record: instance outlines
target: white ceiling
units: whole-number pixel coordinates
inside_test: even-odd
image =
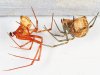
[[[55,15],[94,15],[98,12],[100,11],[100,0],[0,0],[0,16],[11,16],[26,15],[32,15],[32,12],[30,7],[32,6],[34,9],[37,15],[52,15],[50,14],[55,13]]]

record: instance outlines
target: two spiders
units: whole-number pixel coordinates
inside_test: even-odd
[[[32,48],[32,46],[34,42],[38,44],[39,44],[37,51],[33,59],[25,57],[15,55],[11,54],[10,55],[21,58],[31,60],[31,63],[27,65],[14,68],[6,70],[4,71],[8,71],[17,69],[27,67],[32,65],[32,63],[33,65],[35,61],[39,61],[40,59],[42,48],[43,45],[45,46],[52,47],[57,47],[57,46],[65,44],[69,42],[69,40],[73,40],[76,37],[81,37],[85,36],[90,28],[93,27],[94,24],[96,20],[99,13],[97,13],[97,14],[89,23],[87,20],[86,16],[83,16],[78,18],[74,18],[74,17],[73,15],[73,19],[61,19],[61,20],[63,31],[61,31],[56,22],[54,18],[53,19],[54,15],[53,13],[52,16],[51,27],[49,28],[48,29],[45,25],[44,27],[45,29],[44,30],[40,30],[38,27],[38,20],[33,9],[34,8],[31,8],[36,21],[36,24],[35,24],[31,21],[29,17],[25,16],[20,16],[20,24],[19,22],[20,26],[13,32],[9,32],[9,35],[10,37],[18,47],[14,47],[17,48],[18,48],[26,50],[31,50]],[[54,39],[58,41],[58,42],[62,42],[59,44],[53,45],[49,45],[43,44],[43,38],[44,37],[42,37],[38,35],[34,35],[33,32],[37,33],[44,32],[46,31],[49,32]],[[58,35],[51,33],[53,32],[50,32],[52,30],[53,24],[55,24],[58,30],[61,34],[63,34],[63,37],[65,37],[65,39],[60,40],[55,37],[57,36],[62,37],[62,35],[57,34]],[[15,41],[13,37],[14,37],[15,35],[16,39],[22,40],[26,40],[27,42],[24,44],[20,45]],[[23,48],[28,44],[31,43],[30,47],[28,48]],[[73,38],[68,38],[69,33],[72,37]],[[32,24],[34,28],[32,29],[31,30]],[[37,37],[40,40],[36,40]]]

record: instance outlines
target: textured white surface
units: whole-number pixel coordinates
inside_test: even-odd
[[[0,0],[0,16],[11,16],[26,15],[32,15],[32,13],[30,7],[32,6],[34,9],[37,15],[52,15],[50,14],[55,13],[55,15],[93,15],[98,12],[100,11],[100,0],[69,0],[71,1],[67,0]]]
[[[26,51],[10,47],[11,46],[16,46],[12,40],[11,40],[7,34],[7,32],[14,31],[18,26],[18,24],[14,21],[19,21],[19,18],[17,17],[0,17],[0,75],[36,75],[100,75],[100,32],[100,18],[99,16],[93,28],[91,28],[85,37],[81,38],[77,38],[69,42],[68,44],[64,45],[54,48],[50,48],[43,46],[42,54],[41,56],[41,60],[37,62],[37,60],[34,65],[21,69],[7,72],[3,71],[1,71],[7,69],[24,65],[28,64],[32,61],[28,60],[26,60],[18,58],[8,55],[8,53],[10,53],[14,54],[28,57],[32,57],[33,56],[35,51],[37,48],[33,46],[32,51]],[[44,43],[49,44],[53,44],[51,45],[58,43],[48,34],[50,33],[44,32],[46,33],[37,34],[44,37]],[[50,26],[51,18],[49,17],[38,17],[39,21],[39,26],[44,25],[44,24],[48,27]],[[63,17],[55,17],[56,20],[59,26],[61,25],[60,20]],[[52,31],[53,33],[57,33],[55,27],[54,28]],[[92,15],[91,17],[88,17],[88,20],[90,20],[92,19]],[[31,18],[33,21],[34,22],[33,18],[31,16]],[[44,26],[40,27],[42,29],[43,27]],[[72,18],[71,16],[70,18]]]

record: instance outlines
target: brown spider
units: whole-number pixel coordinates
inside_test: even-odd
[[[83,16],[78,18],[74,18],[74,17],[73,15],[73,19],[61,19],[61,20],[63,31],[61,31],[57,24],[55,20],[54,21],[56,25],[57,29],[58,27],[59,32],[63,34],[63,36],[58,34],[54,34],[49,31],[48,31],[53,37],[53,38],[59,42],[63,42],[59,44],[58,44],[51,46],[53,45],[47,45],[45,46],[52,47],[56,47],[60,45],[62,45],[68,43],[69,40],[72,40],[76,37],[80,38],[81,37],[85,36],[90,28],[93,27],[94,24],[96,20],[99,13],[99,11],[96,16],[88,23],[86,16]],[[62,40],[58,40],[55,36],[64,37],[65,35],[66,38]],[[72,38],[68,38],[68,34],[72,36]],[[45,25],[45,29],[48,29],[46,27]]]

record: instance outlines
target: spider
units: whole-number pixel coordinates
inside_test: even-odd
[[[56,47],[61,45],[66,44],[70,41],[68,40],[72,40],[76,37],[80,38],[86,35],[88,31],[91,27],[93,27],[94,24],[96,20],[99,13],[99,11],[96,16],[89,22],[88,23],[87,18],[88,17],[84,16],[78,18],[74,18],[74,17],[73,15],[73,19],[61,19],[61,20],[63,31],[61,31],[56,22],[54,18],[54,21],[56,26],[58,30],[61,34],[64,34],[62,35],[54,34],[49,31],[48,31],[56,41],[61,42],[63,43],[52,45],[46,45],[44,46],[52,47]],[[56,36],[63,37],[65,36],[66,38],[62,40],[57,39]],[[72,38],[68,38],[68,35],[71,35]],[[46,26],[44,24],[44,28],[47,30]]]
[[[46,30],[39,30],[38,27],[38,21],[33,9],[32,7],[32,9],[33,13],[36,20],[36,26],[33,24],[29,17],[25,16],[20,16],[20,24],[19,22],[20,25],[17,29],[16,31],[12,32],[11,32],[8,34],[10,37],[15,43],[18,47],[14,47],[17,48],[19,48],[25,50],[31,50],[32,48],[33,43],[36,42],[38,44],[39,44],[38,50],[37,51],[33,59],[25,57],[15,55],[11,54],[10,55],[21,58],[31,60],[33,61],[29,64],[24,66],[23,66],[10,69],[4,71],[8,71],[17,69],[30,66],[35,63],[33,62],[35,61],[39,61],[40,59],[42,48],[43,42],[43,38],[40,36],[31,34],[34,32],[38,33],[41,32],[48,31],[52,29],[53,18],[53,14],[52,17],[51,28],[50,28]],[[29,41],[24,44],[20,45],[13,39],[14,35],[17,39],[22,40],[24,40]],[[28,44],[31,43],[30,47],[28,48],[22,48],[24,47]],[[32,25],[36,28],[33,29],[30,29]],[[40,40],[35,39],[37,38]]]

